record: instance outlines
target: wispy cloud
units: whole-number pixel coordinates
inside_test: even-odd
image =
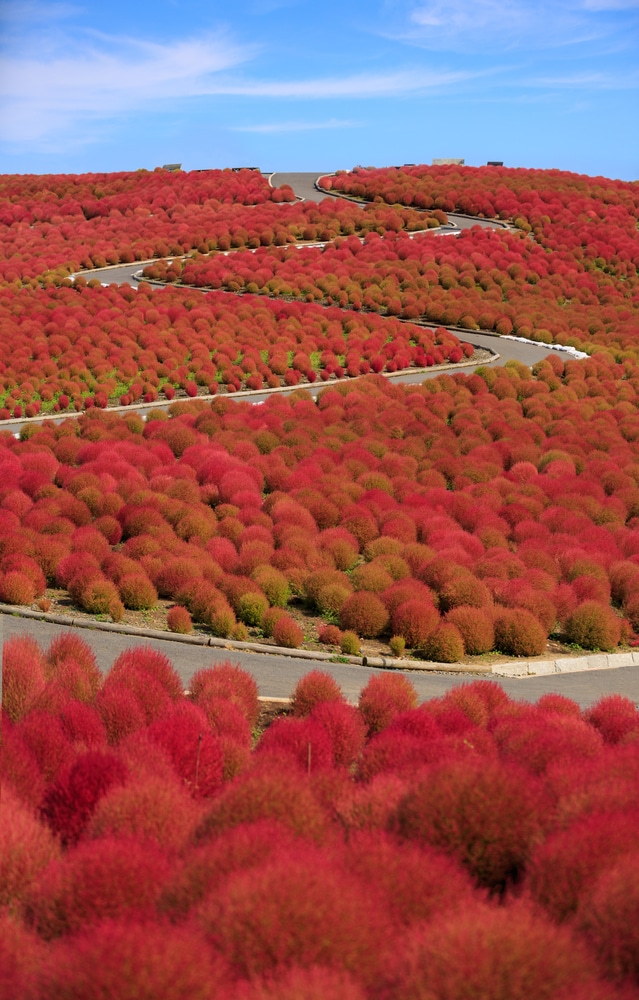
[[[289,133],[322,130],[327,130],[362,127],[362,123],[358,122],[333,119],[322,122],[284,122],[250,125],[232,126],[232,131],[263,134]]]
[[[639,7],[639,0],[530,0],[417,0],[411,7],[403,26],[395,26],[390,36],[434,50],[474,52],[513,50],[550,49],[592,41],[613,33],[618,27],[618,16],[624,12],[629,13]]]

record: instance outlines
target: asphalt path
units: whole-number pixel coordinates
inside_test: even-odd
[[[73,632],[91,645],[101,670],[106,674],[115,659],[123,650],[137,646],[149,646],[162,652],[172,661],[186,689],[192,676],[197,670],[227,661],[237,664],[252,674],[257,681],[260,696],[286,698],[291,695],[298,680],[312,669],[328,670],[340,685],[347,699],[354,703],[371,676],[384,671],[376,668],[283,656],[192,646],[170,640],[152,640],[89,629],[74,628]],[[520,678],[493,678],[511,697],[534,702],[545,693],[554,692],[566,695],[585,708],[607,694],[622,693],[639,704],[639,672],[636,667],[622,668],[557,675]],[[481,676],[484,680],[487,675],[459,675],[412,670],[403,673],[416,688],[420,701],[443,695],[449,690]],[[30,635],[45,649],[57,635],[68,630],[62,625],[0,614],[0,625],[5,641],[17,635]]]

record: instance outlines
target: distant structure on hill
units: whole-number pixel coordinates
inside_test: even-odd
[[[161,169],[171,172],[176,172],[181,170],[182,164],[180,163],[173,163],[169,164],[164,164]]]
[[[435,166],[448,165],[465,165],[465,158],[432,158],[431,165]]]
[[[502,166],[504,165],[503,161],[491,160],[493,161],[487,161],[487,165],[490,166]]]

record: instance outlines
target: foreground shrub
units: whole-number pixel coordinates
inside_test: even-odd
[[[576,911],[582,899],[586,898],[599,874],[614,865],[615,860],[636,847],[637,809],[622,812],[596,813],[579,819],[567,828],[553,832],[536,850],[531,858],[527,875],[527,883],[533,899],[542,905],[554,920],[561,921],[571,917]]]
[[[378,968],[382,928],[364,890],[343,870],[315,851],[307,849],[269,862],[263,866],[231,877],[219,893],[211,896],[199,911],[200,923],[213,942],[228,958],[235,971],[242,976],[254,977],[269,972],[278,972],[293,964],[308,968],[319,964],[348,971],[361,980],[373,982]]]
[[[435,767],[407,793],[397,809],[395,827],[403,837],[427,843],[451,853],[463,863],[480,885],[493,889],[499,889],[520,875],[535,845],[541,838],[546,804],[538,786],[523,770],[497,760],[468,758],[443,763]]]
[[[52,1000],[113,1000],[156,1000],[160,997],[170,997],[176,1000],[207,1000],[227,989],[225,963],[212,957],[202,937],[191,926],[187,929],[127,919],[123,921],[109,920],[96,927],[83,929],[68,940],[58,943],[48,954],[40,969],[38,996]]]
[[[83,832],[101,797],[114,785],[124,784],[129,771],[123,762],[112,754],[93,751],[82,755],[59,774],[55,782],[47,788],[40,809],[41,815],[50,828],[58,835],[64,845],[75,844]]]
[[[45,683],[45,667],[42,651],[35,640],[25,636],[11,637],[4,643],[2,653],[2,707],[10,719],[15,722],[30,711],[44,691]]]
[[[511,610],[503,610],[496,616],[494,624],[495,634],[495,648],[507,655],[522,656],[534,656],[542,654],[546,646],[546,636],[542,627],[537,618],[526,610],[519,608]]]
[[[359,699],[359,708],[366,723],[369,735],[379,732],[388,726],[392,719],[400,713],[416,707],[417,703],[417,693],[411,682],[401,674],[393,674],[384,673],[373,675],[362,690]]]
[[[176,773],[194,798],[207,798],[215,794],[221,787],[223,779],[223,755],[219,741],[211,732],[204,712],[197,706],[183,700],[161,718],[149,725],[148,735],[167,755],[172,763]]]
[[[630,734],[639,731],[639,713],[633,701],[619,694],[612,694],[602,698],[591,707],[584,715],[585,720],[599,731],[607,744],[614,745],[624,741]]]
[[[366,738],[366,727],[360,712],[353,706],[347,704],[342,700],[325,700],[315,704],[312,710],[311,718],[322,726],[328,734],[331,744],[334,764],[338,767],[349,767],[354,764],[364,746]]]
[[[284,756],[291,758],[299,768],[310,775],[333,766],[333,754],[331,741],[326,729],[311,717],[295,718],[277,718],[264,732],[255,751],[261,754],[273,755],[277,758]]]
[[[0,907],[15,907],[22,899],[33,881],[60,853],[59,843],[48,828],[39,822],[33,813],[17,796],[5,782],[2,789],[2,806],[0,810]]]
[[[639,924],[637,917],[639,910],[639,855],[635,849],[632,853],[626,854],[599,876],[581,902],[576,917],[577,925],[586,937],[609,976],[619,980],[630,980],[635,986],[639,986]]]
[[[288,768],[284,774],[276,763],[267,762],[243,775],[225,789],[213,802],[195,832],[195,843],[202,843],[243,823],[250,823],[264,819],[278,820],[298,836],[321,842],[327,834],[327,816],[313,795],[308,780],[295,770]]]
[[[225,698],[231,701],[239,707],[251,726],[255,726],[260,710],[257,683],[250,673],[240,668],[239,664],[232,664],[228,660],[209,668],[205,668],[195,673],[190,682],[190,689],[192,699],[196,705],[200,696],[204,694],[215,697]]]
[[[330,673],[318,670],[313,670],[302,677],[298,682],[294,690],[291,703],[292,711],[295,716],[308,716],[319,703],[337,701],[344,702],[344,696],[341,688]]]
[[[115,837],[124,839],[134,837],[141,842],[150,842],[174,852],[183,848],[192,831],[197,814],[195,805],[188,793],[178,782],[167,766],[167,774],[143,774],[133,778],[124,786],[113,786],[99,801],[88,824],[87,836],[96,838]],[[160,770],[154,760],[154,770]],[[135,748],[138,755],[141,751],[139,746]],[[154,744],[146,744],[151,750]]]
[[[77,681],[71,690],[74,697],[84,701],[92,701],[102,682],[102,675],[97,664],[96,658],[90,646],[71,630],[60,634],[54,639],[47,650],[45,671],[48,678],[60,678],[69,662],[75,665],[80,671],[85,683],[81,686]]]
[[[477,901],[458,913],[446,914],[427,926],[415,928],[400,944],[393,964],[388,995],[393,1000],[423,1000],[436,997],[448,1000],[532,1000],[553,1000],[561,996],[578,996],[581,983],[594,991],[582,994],[603,1000],[605,992],[598,993],[592,969],[584,950],[567,930],[558,928],[521,902],[498,908]]]
[[[296,966],[283,971],[280,975],[269,975],[263,980],[255,981],[242,992],[238,1000],[324,1000],[328,997],[338,997],[342,1000],[365,1000],[365,994],[362,987],[351,974],[340,969],[335,969],[325,966],[312,966],[307,968]]]
[[[575,643],[585,649],[613,650],[619,643],[621,634],[621,621],[615,613],[612,608],[595,600],[588,600],[579,605],[567,619],[565,623],[565,631],[569,641]]]
[[[143,844],[135,840],[106,838],[81,844],[61,859],[53,862],[42,873],[29,892],[26,907],[28,920],[44,938],[52,938],[81,929],[88,924],[93,924],[110,917],[151,913],[170,870],[164,852],[148,843]]]

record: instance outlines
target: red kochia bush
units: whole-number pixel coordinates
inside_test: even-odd
[[[124,763],[112,754],[92,751],[82,755],[59,774],[55,782],[47,788],[40,808],[41,816],[54,832],[60,836],[63,844],[75,843],[82,833],[99,800],[113,784],[123,784],[127,777],[128,771]]]
[[[304,637],[301,627],[289,616],[283,613],[276,621],[273,627],[273,638],[276,645],[288,648],[299,648],[302,644]]]
[[[228,958],[235,972],[246,977],[281,971],[293,963],[305,967],[324,965],[349,971],[361,981],[372,983],[378,975],[384,927],[377,911],[371,906],[366,892],[348,873],[315,850],[308,848],[272,860],[259,868],[233,875],[220,892],[212,895],[202,906],[199,916],[201,924],[212,941]]]
[[[351,974],[343,970],[322,966],[313,966],[309,968],[301,968],[296,965],[278,975],[269,975],[263,980],[256,980],[241,993],[241,1000],[324,1000],[328,997],[338,997],[342,1000],[365,1000],[365,994],[362,987]]]
[[[239,664],[232,664],[228,661],[224,661],[210,668],[205,668],[195,673],[189,682],[192,700],[197,704],[201,694],[212,695],[230,700],[240,708],[251,726],[255,725],[260,710],[258,698],[258,690],[256,682],[249,672],[240,668]]]
[[[559,928],[524,903],[516,902],[500,908],[478,901],[461,911],[447,914],[425,926],[418,926],[399,942],[388,976],[388,990],[383,994],[391,1000],[423,1000],[434,997],[450,1000],[480,1000],[556,1000],[560,997],[579,996],[602,1000],[611,994],[596,983],[593,969],[585,950],[568,930]]]
[[[462,637],[458,629],[452,622],[446,621],[441,624],[428,638],[423,648],[423,655],[433,662],[452,663],[460,661],[464,655],[464,645]]]
[[[8,784],[3,781],[2,794],[2,807],[0,811],[0,907],[13,907],[22,900],[30,885],[40,872],[61,853],[59,843],[48,828],[38,821],[31,809],[21,802]],[[0,970],[0,996],[5,996],[1,989],[2,975]],[[0,943],[0,956],[2,947]]]
[[[333,761],[336,766],[350,767],[356,760],[364,747],[366,736],[366,727],[360,712],[354,707],[340,700],[321,701],[313,707],[311,718],[319,723],[327,732],[331,741],[333,756]]]
[[[603,740],[598,732],[579,718],[573,716],[538,712],[498,723],[492,733],[499,747],[502,758],[514,761],[537,775],[544,773],[549,765],[556,761],[586,761],[597,756],[603,749]]]
[[[190,613],[186,607],[175,605],[167,613],[167,626],[171,631],[182,634],[189,634],[192,630],[192,619]]]
[[[143,739],[130,750],[126,762],[132,771],[140,754],[146,753],[145,763],[148,769],[151,764],[156,773],[136,775],[124,785],[114,785],[99,801],[89,822],[87,836],[98,838],[107,837],[134,837],[141,841],[152,841],[173,852],[182,850],[192,831],[197,808],[187,789],[177,779],[165,757],[161,753],[153,759],[154,744]]]
[[[412,649],[419,649],[423,647],[427,640],[434,632],[440,621],[439,613],[432,602],[421,599],[411,599],[400,604],[392,614],[392,631],[394,635],[402,636],[406,641],[406,645]]]
[[[625,811],[617,811],[594,813],[579,819],[568,827],[553,833],[537,848],[530,860],[527,875],[527,884],[533,899],[544,907],[554,920],[563,921],[574,914],[582,899],[586,900],[599,873],[613,866],[617,859],[636,848],[636,834],[639,815],[636,809]]]
[[[37,703],[38,697],[43,693],[45,685],[45,669],[42,651],[34,639],[26,636],[17,636],[9,639],[4,643],[2,653],[2,708],[13,722],[21,718]]]
[[[29,892],[26,907],[28,920],[44,938],[54,938],[110,917],[151,913],[171,869],[163,852],[152,844],[124,838],[106,838],[81,844],[61,859],[53,862],[41,874]]]
[[[309,715],[316,705],[320,703],[335,701],[344,701],[344,696],[340,687],[331,674],[321,670],[313,670],[303,676],[298,682],[293,692],[291,705],[294,715],[299,716]]]
[[[211,955],[202,936],[192,927],[185,929],[159,923],[139,922],[129,918],[122,920],[108,920],[95,927],[84,928],[68,940],[61,941],[49,950],[39,972],[39,996],[55,1000],[110,1000],[116,996],[119,1000],[152,1000],[169,996],[174,1000],[208,1000],[215,995],[223,995],[227,988],[225,963]]]
[[[327,816],[312,792],[308,779],[295,769],[282,770],[277,764],[266,760],[264,764],[249,771],[223,790],[209,808],[196,831],[195,838],[196,843],[204,842],[243,823],[249,823],[264,819],[278,820],[298,836],[318,842],[324,841],[328,827]]]
[[[363,831],[349,836],[346,858],[349,871],[358,876],[378,897],[383,910],[389,910],[398,925],[407,925],[436,918],[440,919],[443,912],[468,906],[475,894],[469,874],[450,857],[430,847],[408,842],[401,843],[389,834],[381,831]]]
[[[456,626],[462,637],[466,653],[470,655],[480,655],[493,649],[495,640],[492,618],[485,610],[469,606],[457,606],[446,613],[446,620]]]
[[[211,733],[205,713],[195,705],[183,701],[162,717],[151,724],[148,731],[150,738],[162,748],[169,756],[177,773],[191,793],[194,798],[206,798],[215,794],[221,788],[223,777],[223,755],[219,740]]]
[[[99,693],[96,699],[96,708],[106,728],[108,742],[112,745],[116,745],[127,735],[143,727],[146,721],[145,713],[134,693],[131,689],[123,684],[107,684]]]
[[[46,672],[48,677],[56,677],[61,664],[65,663],[71,660],[80,668],[86,679],[90,695],[94,696],[100,686],[102,678],[95,656],[91,647],[73,632],[69,631],[57,636],[51,643],[46,654]]]
[[[451,853],[465,865],[479,884],[492,889],[499,889],[521,872],[542,832],[546,803],[538,785],[521,769],[494,759],[484,758],[447,761],[435,767],[409,791],[397,809],[395,825],[401,836],[430,844]]]
[[[340,612],[340,623],[342,628],[354,631],[358,636],[374,638],[384,631],[389,621],[389,615],[383,603],[375,594],[365,591],[360,591],[349,597],[343,605]]]
[[[259,741],[256,752],[262,754],[274,754],[278,757],[284,755],[289,756],[301,768],[309,774],[333,766],[333,753],[331,740],[327,730],[311,717],[302,718],[278,718],[266,730]]]
[[[626,737],[639,731],[639,713],[635,704],[630,699],[618,694],[612,694],[602,698],[585,713],[584,718],[592,726],[598,729],[606,743],[613,745],[623,742]]]
[[[417,704],[417,693],[412,683],[401,674],[386,674],[374,674],[360,693],[359,702],[359,708],[366,723],[369,735],[379,732],[386,727],[397,714],[415,708]]]
[[[109,681],[120,680],[120,675],[126,675],[129,668],[148,676],[160,684],[172,701],[179,699],[183,695],[184,686],[171,661],[163,654],[149,646],[132,646],[119,655],[114,662],[109,673]]]
[[[582,900],[577,913],[576,922],[609,975],[615,979],[631,981],[635,986],[639,986],[639,923],[637,916],[639,909],[639,854],[636,850],[624,855],[607,870],[603,871]]]
[[[496,615],[494,624],[495,632],[495,648],[508,655],[521,656],[531,656],[540,655],[546,647],[546,635],[538,619],[528,611],[520,608],[511,610],[504,610]]]

